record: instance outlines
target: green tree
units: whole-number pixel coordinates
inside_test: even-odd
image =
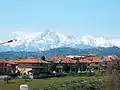
[[[46,60],[45,56],[42,56],[41,58],[44,62]]]

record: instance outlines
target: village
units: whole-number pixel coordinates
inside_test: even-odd
[[[52,74],[58,75],[56,74],[64,74],[66,75],[72,73],[86,73],[98,71],[102,71],[104,72],[111,63],[115,62],[120,60],[120,58],[119,57],[114,55],[108,56],[98,56],[94,54],[80,54],[82,55],[77,55],[61,56],[56,56],[49,59],[47,59],[43,56],[44,57],[40,59],[36,58],[22,58],[14,60],[0,60],[0,75],[5,75],[14,74],[19,72],[20,75],[25,75],[34,76],[31,78],[39,78],[42,74],[43,76],[47,75]]]

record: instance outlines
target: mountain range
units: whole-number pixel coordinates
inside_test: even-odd
[[[52,29],[48,29],[43,32],[32,33],[26,32],[22,32],[16,31],[18,32],[12,32],[12,38],[17,40],[17,41],[10,43],[2,45],[0,45],[0,50],[1,52],[12,51],[16,52],[23,51],[31,52],[31,51],[33,52],[44,51],[56,48],[67,47],[80,49],[84,49],[95,48],[102,47],[106,48],[108,47],[112,47],[117,46],[115,47],[120,47],[120,39],[107,39],[103,37],[96,37],[88,36],[84,36],[80,38],[79,39],[74,36],[69,36],[71,35],[66,36],[58,33],[56,32]],[[3,42],[5,41],[0,41]]]
[[[114,55],[120,56],[120,39],[107,39],[103,37],[96,37],[88,36],[84,36],[80,38],[76,38],[75,36],[69,36],[71,35],[66,36],[58,33],[56,32],[52,29],[48,29],[43,32],[32,33],[28,32],[22,32],[16,31],[18,32],[12,32],[11,36],[13,40],[14,38],[15,40],[15,41],[11,43],[3,44],[5,45],[0,45],[0,59],[8,59],[13,60],[19,58],[25,58],[30,57],[39,58],[44,55],[45,56],[48,58],[50,58],[57,55],[74,55],[85,54],[89,53],[96,54],[102,56],[115,54]],[[1,43],[3,42],[5,41],[1,41]]]
[[[0,52],[0,59],[14,60],[20,58],[42,58],[40,57],[44,56],[48,59],[52,57],[62,55],[62,56],[73,55],[88,54],[95,54],[101,56],[111,55],[115,55],[120,56],[120,48],[116,47],[114,47],[102,48],[104,47],[100,48],[102,47],[97,48],[83,49],[79,49],[66,47],[62,47],[60,48],[50,49],[50,50],[38,52],[29,52],[23,51],[15,52],[11,51],[5,52]]]

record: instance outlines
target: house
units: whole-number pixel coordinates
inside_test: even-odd
[[[52,58],[49,59],[49,61],[51,64],[51,66],[54,65],[54,70],[56,70],[58,72],[66,71],[64,69],[65,66],[69,66],[70,68],[69,72],[77,72],[88,71],[86,72],[90,71],[94,71],[99,70],[99,71],[104,70],[104,66],[103,68],[104,62],[103,57],[95,55],[96,54],[83,54],[79,56],[75,55],[71,56],[56,56]]]
[[[2,75],[10,73],[16,73],[16,68],[17,64],[12,60],[0,60],[0,75]]]
[[[13,60],[0,60],[0,74],[16,73],[18,70],[23,74],[32,74],[37,75],[49,72],[49,71],[52,72],[68,72],[66,73],[74,72],[91,71],[95,71],[97,70],[102,71],[109,67],[108,66],[109,64],[114,63],[118,64],[118,61],[120,64],[120,58],[114,55],[110,56],[103,56],[105,57],[98,56],[94,54],[80,54],[82,55],[65,56],[56,56],[51,58],[47,60],[46,61],[35,58],[24,58]]]
[[[104,56],[104,60],[103,58],[104,62],[104,65],[103,63],[104,69],[105,71],[108,67],[108,65],[112,63],[112,61],[110,57],[108,56]]]
[[[76,68],[76,63],[77,61],[76,60],[72,60],[70,57],[62,56],[56,56],[54,57],[49,59],[48,62],[50,62],[50,65],[51,69],[50,69],[53,73],[53,71],[60,72],[75,72],[77,67]]]
[[[97,71],[95,70],[103,71],[104,70],[103,63],[104,65],[104,61],[101,59],[93,59],[91,62],[90,66],[92,71]]]
[[[117,56],[113,55],[109,56],[111,55],[107,56],[104,56],[104,66],[107,68],[108,65],[114,63],[119,62],[120,60],[120,58]]]
[[[47,73],[48,71],[48,65],[49,63],[45,61],[34,58],[21,58],[23,59],[18,59],[13,62],[17,63],[18,67],[18,70],[23,74],[31,74],[38,75],[42,73]]]
[[[98,56],[94,54],[82,54],[79,56],[84,56],[84,59],[80,59],[79,62],[80,62],[80,66],[78,67],[80,67],[80,71],[89,71],[102,70],[104,69],[102,65],[103,65],[103,61],[102,57]]]
[[[85,71],[90,71],[91,70],[90,63],[91,65],[91,60],[85,59],[80,59],[79,61],[80,65],[79,63],[80,72]]]

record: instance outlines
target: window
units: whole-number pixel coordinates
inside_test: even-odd
[[[105,62],[105,65],[107,65],[107,62]]]
[[[40,67],[40,71],[43,71],[45,69],[41,68]]]

